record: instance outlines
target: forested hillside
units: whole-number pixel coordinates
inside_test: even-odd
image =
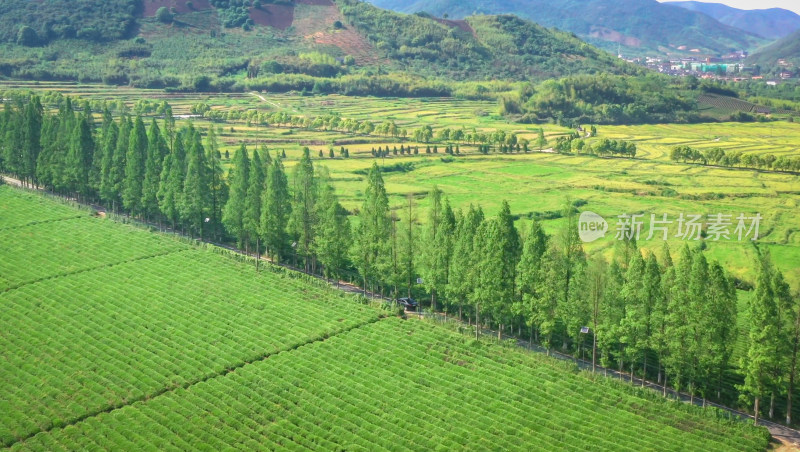
[[[69,3],[64,1],[33,8],[34,2],[16,0],[3,4],[0,76],[37,80],[66,80],[196,91],[290,90],[388,95],[441,95],[451,93],[448,82],[493,79],[516,81],[601,72],[617,74],[635,74],[643,71],[583,42],[571,34],[547,29],[514,16],[476,16],[464,21],[448,21],[421,15],[404,15],[352,0],[260,3],[253,6],[237,1],[187,2],[130,1],[98,4],[89,0],[77,2],[78,7],[62,14]]]
[[[751,64],[757,64],[767,66],[774,66],[780,58],[796,66],[800,66],[800,31],[797,31],[792,34],[781,39],[767,46],[752,54],[746,61]]]
[[[137,15],[141,8],[141,0],[116,0],[112,1],[98,0],[48,0],[43,2],[27,0],[3,0],[0,4],[0,41],[28,46],[42,45],[54,40],[75,38],[100,42],[117,40],[127,38],[133,31]]]

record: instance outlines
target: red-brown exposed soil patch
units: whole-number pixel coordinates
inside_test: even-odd
[[[368,64],[373,64],[379,61],[375,50],[370,43],[351,26],[336,31],[333,26],[336,21],[347,23],[336,5],[327,0],[299,0],[298,3],[310,3],[315,5],[312,12],[300,16],[296,16],[294,24],[297,34],[317,44],[332,45],[340,48],[345,54],[353,56],[359,65]]]
[[[450,27],[457,28],[474,35],[474,31],[466,20],[453,20],[437,18],[434,18],[434,20],[442,24]]]
[[[298,4],[312,5],[321,6],[332,6],[334,5],[332,1],[330,0],[296,0],[297,5]]]
[[[292,25],[294,18],[294,6],[281,4],[262,4],[261,8],[257,9],[251,7],[249,11],[250,17],[256,25],[273,27],[281,30],[285,30]]]
[[[211,9],[211,6],[208,0],[143,0],[144,11],[143,16],[146,17],[151,17],[155,16],[157,10],[161,7],[165,7],[169,9],[174,7],[178,13],[186,13]],[[192,9],[187,6],[187,1],[191,1],[192,5]]]

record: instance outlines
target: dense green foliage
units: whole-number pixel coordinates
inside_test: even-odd
[[[410,65],[418,71],[463,79],[498,77],[513,79],[541,78],[568,73],[594,73],[600,71],[615,73],[636,73],[641,70],[616,59],[610,55],[584,43],[571,34],[546,29],[534,23],[511,16],[476,16],[468,18],[461,26],[440,22],[423,15],[403,15],[380,9],[363,2],[340,0],[341,10],[350,23],[388,57]]]
[[[17,43],[27,46],[46,44],[52,40],[76,38],[99,42],[116,40],[126,38],[133,30],[137,14],[141,7],[141,1],[137,0],[48,0],[44,2],[25,0],[4,0],[0,5],[0,41]]]
[[[563,124],[580,124],[595,123],[604,124],[682,122],[693,120],[696,116],[696,103],[680,91],[682,87],[664,76],[652,75],[641,77],[621,77],[604,74],[600,76],[572,76],[557,80],[549,80],[531,88],[524,89],[521,94],[522,106],[527,113],[521,117],[525,121],[553,121]]]

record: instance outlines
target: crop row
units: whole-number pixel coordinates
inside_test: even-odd
[[[513,349],[479,344],[426,323],[390,318],[284,353],[206,382],[91,418],[67,428],[53,430],[16,445],[17,450],[106,449],[168,450],[172,449],[309,450],[618,450],[762,450],[767,444],[762,432],[742,423],[716,419],[696,408],[662,400],[611,380],[599,379],[599,383],[568,369],[568,365]]]
[[[69,206],[54,202],[38,194],[29,193],[7,186],[0,186],[0,230],[18,227],[37,222],[51,221],[82,216],[88,216],[88,213],[84,213]]]
[[[67,424],[77,419],[209,378],[248,362],[325,337],[378,317],[378,310],[345,301],[338,292],[270,272],[256,273],[252,268],[206,250],[189,250],[42,281],[0,294],[0,345],[5,363],[0,369],[0,444],[7,444],[43,430]]]
[[[188,248],[189,246],[173,239],[130,226],[89,217],[51,222],[44,222],[10,229],[0,230],[0,254],[4,258],[0,262],[0,272],[6,281],[0,285],[0,290],[6,289],[46,278],[157,255]]]

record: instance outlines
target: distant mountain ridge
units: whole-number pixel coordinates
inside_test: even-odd
[[[495,0],[488,2],[477,0],[369,0],[377,6],[407,13],[423,11],[442,17],[446,14],[451,18],[461,18],[474,14],[514,14],[548,27],[554,27],[570,32],[612,51],[616,49],[618,44],[647,53],[667,54],[672,53],[723,54],[736,50],[757,48],[767,43],[764,38],[724,24],[705,14],[672,5],[659,3],[655,0]]]
[[[673,1],[665,3],[705,14],[727,25],[744,30],[767,39],[780,39],[800,29],[800,15],[788,10],[780,8],[745,10],[735,8],[719,3],[709,3],[694,1]]]

